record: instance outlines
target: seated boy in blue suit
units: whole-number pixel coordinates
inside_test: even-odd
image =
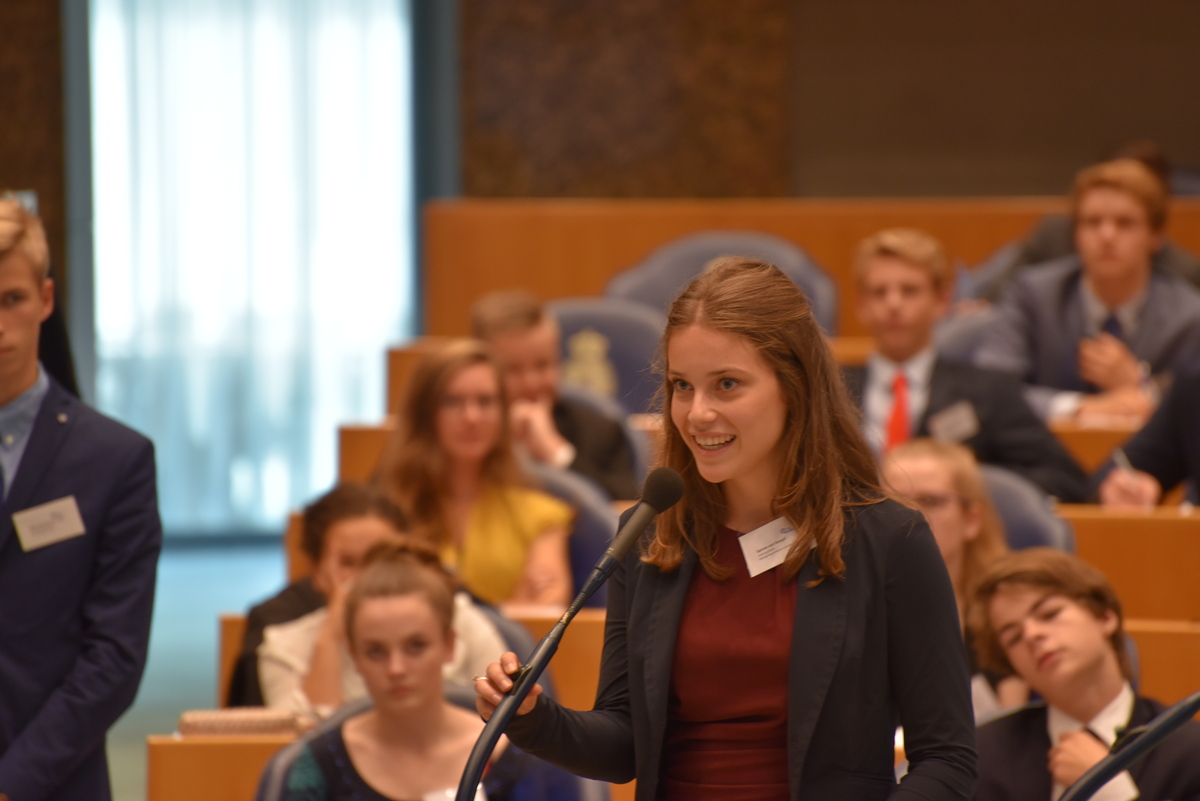
[[[42,369],[37,357],[40,324],[53,310],[54,286],[48,276],[48,248],[40,221],[13,199],[0,198],[0,474],[3,478],[0,523],[0,801],[105,801],[111,797],[104,744],[107,730],[134,700],[146,658],[161,529],[157,505],[153,447],[147,439],[89,408],[67,392]]]

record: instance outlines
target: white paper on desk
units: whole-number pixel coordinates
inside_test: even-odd
[[[84,534],[86,530],[75,497],[71,495],[12,514],[12,519],[23,550],[28,552]]]

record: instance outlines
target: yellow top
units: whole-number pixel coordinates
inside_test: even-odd
[[[528,488],[489,488],[471,510],[462,546],[447,545],[442,552],[443,563],[456,573],[463,585],[474,595],[486,602],[494,604],[508,600],[513,594],[524,570],[529,545],[548,529],[554,527],[568,528],[574,513],[570,506],[546,494]]]

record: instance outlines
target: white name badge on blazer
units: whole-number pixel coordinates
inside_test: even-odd
[[[968,400],[961,400],[931,416],[928,422],[928,428],[932,437],[938,441],[960,443],[975,437],[980,431],[980,423],[973,406]]]
[[[750,576],[754,577],[783,563],[798,534],[794,526],[784,517],[780,517],[738,538]]]
[[[84,534],[86,530],[75,497],[71,495],[27,509],[13,514],[13,523],[23,550],[28,552]]]

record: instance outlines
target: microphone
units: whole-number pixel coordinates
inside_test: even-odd
[[[1134,761],[1160,744],[1171,733],[1193,717],[1200,709],[1200,692],[1196,692],[1167,709],[1148,724],[1126,732],[1113,746],[1111,753],[1091,768],[1061,796],[1060,801],[1083,801],[1090,798],[1109,781],[1124,770]]]
[[[675,505],[682,497],[684,489],[682,478],[678,472],[668,467],[658,467],[649,474],[645,482],[642,496],[625,524],[617,533],[612,543],[597,563],[573,604],[581,605],[606,581],[620,561],[624,559],[654,517]]]
[[[480,735],[470,755],[456,794],[456,801],[472,801],[485,766],[502,732],[532,688],[557,649],[567,626],[585,602],[609,577],[643,533],[655,516],[675,505],[682,497],[684,489],[682,478],[678,472],[668,467],[660,467],[650,472],[644,484],[642,496],[624,525],[617,533],[609,547],[598,561],[578,594],[552,628],[536,646],[528,661],[512,674],[513,687],[496,708]]]

